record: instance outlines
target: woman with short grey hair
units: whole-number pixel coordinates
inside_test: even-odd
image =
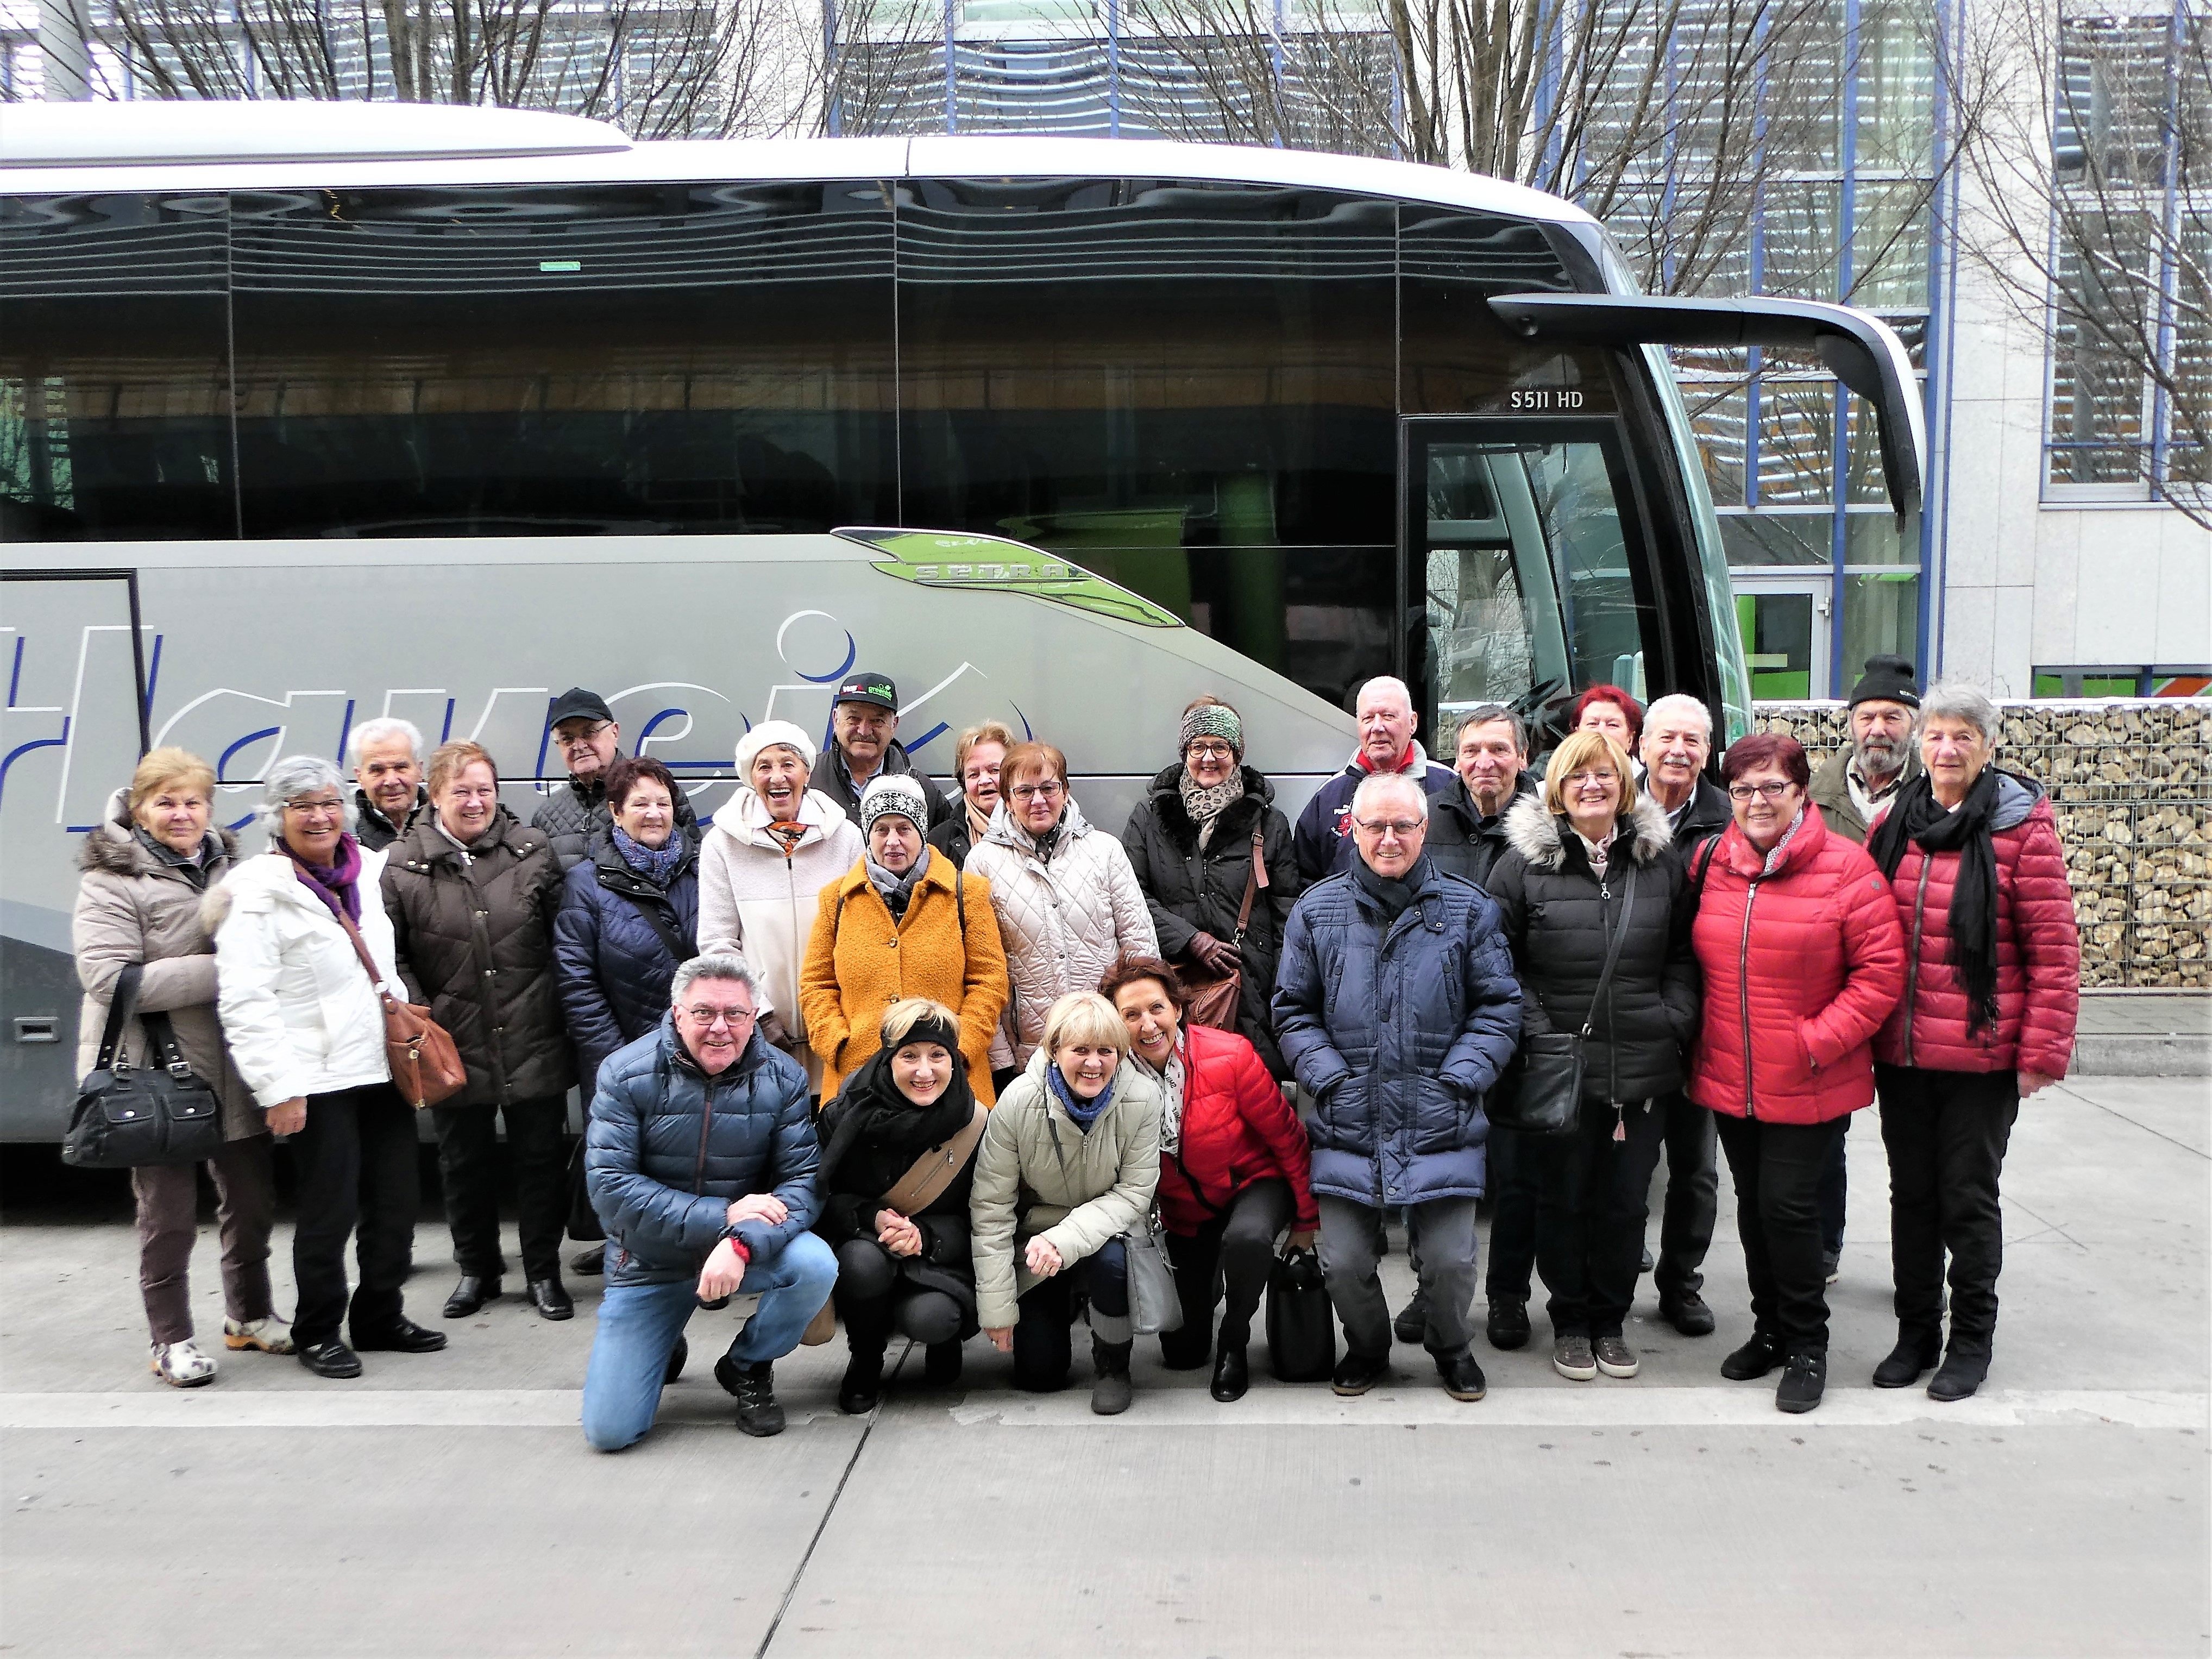
[[[415,1116],[391,1085],[380,988],[400,988],[391,925],[378,894],[386,856],[349,834],[343,780],[335,766],[319,757],[295,756],[278,761],[267,776],[263,817],[271,833],[269,851],[239,862],[203,902],[202,920],[216,942],[218,1012],[237,1067],[274,1133],[293,1136],[299,1188],[293,1266],[298,1299],[292,1335],[301,1365],[326,1379],[359,1376],[358,1349],[424,1352],[445,1346],[445,1337],[408,1321],[401,1305],[419,1199]],[[349,1301],[345,1249],[358,1224],[359,1281]],[[356,938],[376,969],[374,981],[356,951]]]

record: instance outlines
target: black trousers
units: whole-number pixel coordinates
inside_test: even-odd
[[[1071,1328],[1079,1291],[1085,1297],[1092,1316],[1095,1345],[1129,1346],[1127,1266],[1125,1249],[1117,1237],[1093,1254],[1042,1282],[1018,1299],[1018,1319],[1013,1335],[1013,1383],[1018,1389],[1046,1393],[1066,1386],[1072,1358]]]
[[[1486,1297],[1492,1302],[1528,1300],[1537,1255],[1537,1205],[1542,1170],[1540,1139],[1492,1126],[1487,1144],[1490,1189],[1493,1202],[1489,1243],[1491,1254],[1485,1282]]]
[[[565,1144],[565,1097],[512,1102],[503,1108],[489,1105],[433,1108],[445,1206],[458,1263],[463,1273],[497,1279],[505,1271],[498,1212],[495,1113],[505,1113],[509,1148],[517,1169],[519,1231],[525,1277],[532,1281],[559,1277],[559,1250],[567,1218],[568,1197]]]
[[[1188,1369],[1204,1364],[1211,1356],[1216,1303],[1224,1304],[1218,1340],[1222,1351],[1240,1351],[1249,1344],[1252,1318],[1264,1294],[1274,1251],[1274,1238],[1294,1219],[1295,1202],[1288,1182],[1277,1177],[1255,1181],[1235,1193],[1226,1214],[1203,1224],[1193,1236],[1166,1234],[1165,1247],[1183,1312],[1181,1328],[1161,1335],[1163,1359],[1170,1367]]]
[[[1828,1338],[1825,1277],[1817,1194],[1821,1169],[1847,1127],[1844,1117],[1814,1125],[1783,1124],[1716,1114],[1718,1135],[1735,1185],[1739,1225],[1757,1331],[1779,1338],[1790,1349],[1826,1352]]]
[[[1889,1162],[1895,1309],[1902,1332],[1932,1339],[1941,1332],[1945,1251],[1948,1254],[1952,1350],[1986,1355],[1990,1349],[1997,1310],[1996,1282],[2002,1265],[1999,1176],[2020,1103],[2016,1073],[1971,1073],[1877,1065],[1881,1128]]]
[[[1821,1174],[1818,1194],[1824,1249],[1831,1255],[1840,1255],[1844,1241],[1848,1187],[1847,1134],[1839,1137]]]
[[[963,1322],[961,1304],[945,1291],[918,1285],[899,1275],[896,1258],[874,1238],[854,1238],[837,1248],[838,1274],[832,1297],[846,1329],[849,1351],[855,1355],[881,1355],[895,1334],[929,1346],[957,1339]]]
[[[1576,1335],[1595,1338],[1620,1336],[1638,1278],[1651,1179],[1666,1127],[1663,1109],[1653,1103],[1634,1103],[1619,1109],[1583,1101],[1576,1134],[1552,1139],[1541,1149],[1544,1173],[1537,1202],[1537,1261],[1548,1295],[1547,1311],[1556,1339]]]
[[[387,1084],[307,1097],[305,1127],[292,1138],[298,1182],[298,1212],[292,1254],[297,1300],[292,1334],[300,1348],[336,1340],[345,1323],[357,1338],[386,1331],[401,1317],[403,1288],[411,1265],[412,1231],[420,1201],[416,1114]],[[356,1231],[359,1283],[349,1300],[344,1247]]]
[[[1656,1260],[1653,1283],[1663,1303],[1700,1293],[1703,1285],[1702,1264],[1711,1247],[1717,1212],[1717,1139],[1713,1113],[1677,1091],[1662,1097],[1656,1109],[1664,1116],[1663,1144],[1668,1172],[1663,1205],[1660,1251]]]

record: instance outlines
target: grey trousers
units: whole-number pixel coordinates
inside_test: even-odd
[[[198,1165],[137,1166],[131,1171],[140,1250],[140,1281],[151,1338],[161,1345],[188,1340],[195,1334],[189,1302],[188,1267],[197,1232]],[[228,1316],[243,1322],[265,1316],[272,1311],[268,1266],[274,1201],[270,1137],[259,1134],[227,1142],[208,1164],[216,1191],[222,1277]]]
[[[1379,1281],[1378,1266],[1384,1246],[1383,1224],[1389,1212],[1334,1196],[1316,1195],[1321,1219],[1319,1255],[1330,1298],[1344,1328],[1348,1352],[1372,1360],[1388,1357],[1393,1341],[1389,1310]],[[1407,1206],[1404,1212],[1428,1321],[1423,1343],[1433,1353],[1452,1353],[1466,1347],[1469,1339],[1469,1312],[1478,1283],[1475,1199],[1443,1200]]]

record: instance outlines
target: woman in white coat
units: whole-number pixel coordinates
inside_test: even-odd
[[[359,1376],[358,1349],[423,1352],[445,1347],[447,1338],[405,1318],[402,1302],[420,1196],[415,1114],[391,1085],[379,985],[402,994],[390,922],[379,896],[385,853],[365,848],[348,832],[347,787],[334,765],[317,757],[293,757],[276,763],[265,784],[264,815],[272,842],[267,853],[242,860],[203,901],[202,919],[216,944],[218,1012],[234,1060],[274,1133],[293,1137],[299,1182],[293,1265],[298,1301],[291,1334],[301,1364],[326,1379]],[[359,1282],[349,1301],[345,1244],[358,1225]],[[349,928],[362,938],[380,976],[373,981],[348,935]]]
[[[859,861],[864,844],[859,830],[830,797],[807,786],[816,756],[816,745],[799,727],[787,721],[768,720],[754,726],[736,747],[736,768],[745,782],[715,814],[700,847],[698,943],[702,954],[741,954],[759,977],[766,997],[760,1008],[764,1032],[807,1067],[811,1088],[819,1092],[823,1067],[807,1048],[799,987],[821,889],[843,877]],[[780,1033],[768,1023],[772,1012],[781,1023]]]
[[[1122,955],[1158,956],[1157,933],[1146,900],[1121,841],[1091,826],[1068,790],[1066,756],[1053,745],[1032,742],[1009,750],[1000,765],[1000,798],[985,838],[969,856],[968,872],[988,878],[1006,951],[1011,992],[1007,1019],[991,1055],[999,1088],[1030,1060],[1042,1037],[1048,1013],[1059,999],[1072,993],[1096,993],[1107,969]]]

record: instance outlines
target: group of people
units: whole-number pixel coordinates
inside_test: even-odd
[[[548,711],[568,775],[526,825],[501,805],[493,757],[380,719],[351,732],[352,788],[330,760],[289,757],[266,780],[267,853],[247,858],[212,820],[213,770],[181,750],[149,753],[87,839],[75,926],[89,1042],[125,966],[145,963],[139,1008],[167,1011],[189,1062],[222,1099],[227,1145],[215,1161],[229,1348],[294,1354],[318,1376],[360,1376],[362,1352],[445,1346],[403,1310],[417,1194],[415,1113],[394,1088],[384,1045],[386,995],[424,1006],[453,1038],[467,1081],[431,1110],[458,1277],[443,1313],[465,1319],[502,1294],[495,1145],[502,1119],[515,1170],[526,1299],[542,1318],[574,1316],[559,1251],[580,1195],[606,1237],[573,1267],[605,1276],[582,1406],[589,1443],[617,1449],[647,1432],[699,1308],[734,1304],[743,1325],[712,1367],[749,1434],[781,1430],[774,1362],[842,1327],[844,1410],[874,1407],[894,1338],[920,1345],[925,1385],[951,1385],[975,1334],[1011,1354],[1016,1387],[1067,1387],[1077,1322],[1089,1325],[1093,1410],[1127,1408],[1142,1250],[1162,1250],[1181,1318],[1155,1322],[1167,1367],[1206,1370],[1221,1401],[1249,1388],[1250,1332],[1279,1248],[1314,1247],[1345,1339],[1335,1391],[1359,1395],[1388,1376],[1393,1338],[1424,1346],[1455,1399],[1486,1393],[1471,1337],[1478,1289],[1492,1346],[1526,1346],[1533,1275],[1540,1277],[1560,1376],[1636,1375],[1624,1328],[1644,1257],[1647,1194],[1662,1148],[1669,1167],[1656,1279],[1662,1316],[1687,1335],[1715,1329],[1699,1272],[1715,1222],[1717,1140],[1735,1177],[1753,1328],[1723,1375],[1780,1377],[1778,1406],[1810,1410],[1825,1386],[1831,1200],[1850,1115],[1879,1097],[1890,1165],[1898,1344],[1872,1380],[1968,1395],[1990,1365],[1999,1259],[1997,1176],[2019,1099],[2065,1073],[2079,951],[2052,811],[2034,782],[1996,767],[1996,711],[1971,688],[1917,689],[1909,664],[1876,658],[1850,700],[1851,745],[1816,777],[1792,738],[1758,733],[1731,744],[1712,783],[1711,714],[1696,699],[1592,688],[1568,710],[1569,734],[1534,765],[1522,716],[1494,703],[1460,717],[1453,766],[1427,757],[1406,687],[1379,678],[1358,695],[1358,750],[1290,823],[1225,702],[1200,697],[1118,841],[1085,817],[1062,750],[988,723],[959,734],[949,794],[899,744],[896,686],[869,672],[836,684],[827,744],[783,720],[752,726],[735,752],[739,787],[703,825],[667,767],[627,754],[606,702],[580,688]],[[134,1170],[153,1371],[179,1387],[210,1380],[185,1296],[198,1188],[191,1168]],[[1532,1036],[1580,1036],[1581,1098],[1569,1133],[1508,1129]],[[300,1173],[291,1324],[270,1305],[271,1135],[291,1136]],[[1393,1321],[1378,1267],[1389,1222],[1403,1221],[1419,1290]],[[573,1083],[589,1103],[581,1156],[569,1160],[564,1100]],[[1477,1202],[1493,1200],[1487,1280],[1477,1279]]]

